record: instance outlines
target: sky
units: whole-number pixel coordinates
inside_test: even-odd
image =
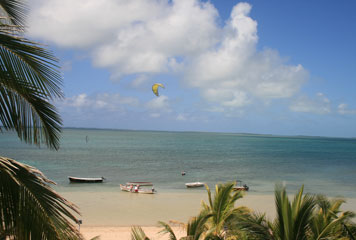
[[[64,127],[106,128],[141,130],[231,132],[238,133],[348,137],[356,137],[356,13],[356,0],[317,0],[313,1],[255,0],[244,1],[230,0],[129,0],[29,0],[28,28],[27,37],[45,44],[60,60],[65,98],[54,103],[62,117]],[[160,88],[158,98],[153,94],[151,87],[155,83],[162,83],[166,88]]]

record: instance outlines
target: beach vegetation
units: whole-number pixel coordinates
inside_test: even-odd
[[[330,200],[322,195],[317,195],[317,208],[314,215],[310,225],[310,239],[317,240],[334,237],[332,238],[337,239],[345,239],[353,237],[352,232],[348,232],[348,229],[351,228],[352,223],[351,220],[355,215],[352,211],[347,211],[343,212],[340,208],[343,203],[345,203],[345,199],[334,199]]]
[[[208,203],[202,202],[202,213],[205,213],[211,216],[208,220],[206,224],[207,226],[207,230],[205,234],[207,239],[223,239],[230,235],[231,230],[234,225],[239,222],[238,220],[249,213],[249,209],[243,206],[235,207],[235,204],[237,200],[243,197],[243,191],[234,191],[233,186],[234,188],[234,183],[228,183],[226,184],[220,184],[216,185],[215,190],[215,194],[213,198],[212,196],[210,188],[206,185],[208,196]]]
[[[24,37],[26,10],[26,6],[22,0],[1,0],[0,5],[0,125],[0,130],[15,131],[20,139],[27,143],[39,146],[43,143],[51,149],[58,150],[61,127],[61,119],[54,106],[51,102],[55,99],[64,97],[61,90],[62,79],[56,57],[39,43],[32,41]],[[48,179],[37,169],[5,157],[0,157],[0,239],[83,239],[72,223],[78,221],[73,214],[78,213],[77,207],[56,193],[51,187],[52,182]]]
[[[79,239],[80,234],[77,229],[70,222],[70,220],[76,222],[76,218],[71,212],[79,213],[76,206],[59,195],[50,187],[51,181],[47,178],[37,169],[30,166],[8,158],[0,157],[0,239]]]
[[[241,206],[236,207],[236,201],[244,196],[241,191],[233,192],[233,184],[228,183],[216,185],[215,194],[212,198],[211,190],[207,186],[208,199],[208,203],[202,202],[202,206],[201,210],[197,216],[190,218],[187,224],[179,223],[186,231],[186,235],[179,240],[285,240],[340,240],[355,239],[356,226],[352,221],[355,215],[352,211],[341,211],[341,206],[345,201],[342,199],[329,199],[322,195],[304,194],[304,186],[301,187],[295,195],[291,202],[284,187],[277,185],[275,191],[275,198],[276,216],[273,220],[269,220],[264,213],[255,212],[245,207]],[[170,225],[163,222],[159,222],[160,227],[163,227],[160,233],[167,234],[169,240],[178,240],[177,236]],[[141,228],[136,227],[132,229],[132,240],[138,240],[149,239]]]

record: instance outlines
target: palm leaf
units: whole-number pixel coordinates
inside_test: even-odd
[[[313,217],[312,223],[310,228],[313,239],[319,239],[330,238],[335,237],[333,238],[339,239],[348,235],[347,231],[343,231],[346,230],[343,226],[356,215],[352,212],[348,212],[350,211],[343,212],[340,210],[341,206],[346,201],[343,199],[334,199],[330,200],[326,198],[326,197],[322,195],[317,195],[317,202],[318,208]]]
[[[186,239],[192,240],[196,240],[200,239],[200,238],[207,229],[206,224],[208,220],[212,217],[212,214],[209,213],[205,211],[201,211],[199,215],[190,219],[187,225],[187,237]]]
[[[25,6],[23,2],[24,1],[16,0],[0,0],[0,4],[1,12],[7,14],[4,16],[11,24],[15,25],[24,26],[25,18],[26,7]]]
[[[23,37],[23,27],[26,8],[22,1],[16,0],[0,0],[0,7],[2,8],[0,20],[0,124],[7,130],[15,130],[21,140],[38,145],[43,142],[51,148],[58,149],[59,145],[59,136],[61,128],[61,120],[55,108],[49,101],[54,99],[64,97],[60,88],[62,83],[62,78],[57,64],[58,60],[48,51],[38,44]]]
[[[162,229],[159,233],[165,234],[169,234],[169,240],[177,240],[176,236],[173,230],[170,226],[170,225],[164,222],[160,221],[158,222],[159,224],[162,228]]]
[[[77,223],[77,219],[71,212],[79,213],[76,206],[57,194],[49,185],[54,183],[48,179],[37,169],[8,158],[0,157],[0,223],[0,233],[5,233],[8,237],[16,239],[81,239],[82,237],[72,222]]]
[[[149,239],[146,235],[142,228],[138,226],[133,226],[131,229],[131,240],[149,240]]]

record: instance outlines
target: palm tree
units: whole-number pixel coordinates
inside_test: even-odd
[[[208,203],[202,202],[203,213],[211,215],[207,223],[208,229],[205,234],[207,239],[223,239],[229,235],[236,220],[248,214],[250,210],[245,207],[235,207],[235,202],[239,199],[243,197],[243,195],[241,191],[234,192],[233,183],[229,183],[223,184],[216,185],[214,199],[212,198],[210,188],[206,186],[208,193]]]
[[[302,186],[295,196],[293,202],[291,203],[288,198],[285,188],[277,185],[275,193],[276,208],[277,212],[277,218],[274,224],[273,233],[275,239],[292,240],[300,240],[307,239],[307,232],[309,224],[312,218],[314,207],[315,209],[315,200],[314,196],[307,194],[303,196],[304,185]]]
[[[80,235],[78,231],[74,226],[70,224],[69,220],[77,222],[76,218],[69,210],[78,213],[77,207],[59,195],[47,184],[52,182],[44,176],[39,170],[11,159],[0,157],[0,224],[0,239],[6,239],[6,237],[13,239],[79,239]]]
[[[340,209],[341,205],[346,202],[342,199],[336,199],[328,200],[324,195],[319,195],[316,200],[317,202],[317,208],[313,217],[312,221],[310,225],[310,239],[317,240],[326,238],[331,239],[342,239],[344,236],[345,240],[348,236],[354,237],[346,230],[348,229],[347,225],[353,224],[349,221],[356,215],[352,212],[348,211],[342,212]]]
[[[19,0],[1,0],[0,3],[0,97],[0,124],[7,130],[15,130],[21,140],[38,145],[43,142],[51,148],[58,149],[59,145],[59,138],[61,127],[61,119],[53,105],[49,101],[63,96],[60,88],[62,80],[57,64],[57,60],[52,54],[38,44],[27,39],[23,36],[24,32],[25,5]]]
[[[241,219],[241,229],[247,233],[249,237],[248,239],[259,239],[282,240],[304,240],[308,239],[308,233],[313,216],[313,211],[316,204],[315,197],[311,195],[307,194],[303,196],[303,191],[304,187],[302,186],[295,196],[293,202],[289,201],[285,188],[280,186],[276,186],[275,193],[275,199],[277,215],[275,220],[271,222],[267,220],[264,214],[256,214],[256,213],[249,215],[243,219]]]
[[[24,38],[24,23],[26,7],[21,0],[0,0],[0,126],[0,130],[15,130],[19,138],[27,143],[39,145],[44,142],[49,148],[57,150],[59,146],[59,139],[61,128],[61,119],[54,106],[50,103],[53,99],[63,97],[60,87],[62,81],[56,58],[39,44]],[[53,191],[49,184],[53,183],[35,168],[5,157],[0,157],[0,239],[78,239],[82,237],[70,221],[78,221],[70,211],[78,212],[76,207]]]
[[[186,230],[186,236],[185,236],[179,239],[182,240],[197,240],[202,239],[204,234],[207,230],[206,222],[213,216],[203,211],[201,211],[199,215],[194,217],[191,217],[187,224],[182,223],[178,223]],[[164,222],[159,221],[159,224],[162,228],[163,229],[159,232],[164,234],[168,234],[170,240],[177,240],[177,239],[176,235],[170,225]]]

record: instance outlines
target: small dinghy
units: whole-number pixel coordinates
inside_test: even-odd
[[[68,177],[70,182],[73,183],[100,183],[104,181],[105,179],[104,177],[94,178],[88,178],[72,177],[70,176]]]
[[[191,188],[202,187],[206,184],[203,182],[194,182],[190,183],[186,183],[185,185],[187,188]]]

